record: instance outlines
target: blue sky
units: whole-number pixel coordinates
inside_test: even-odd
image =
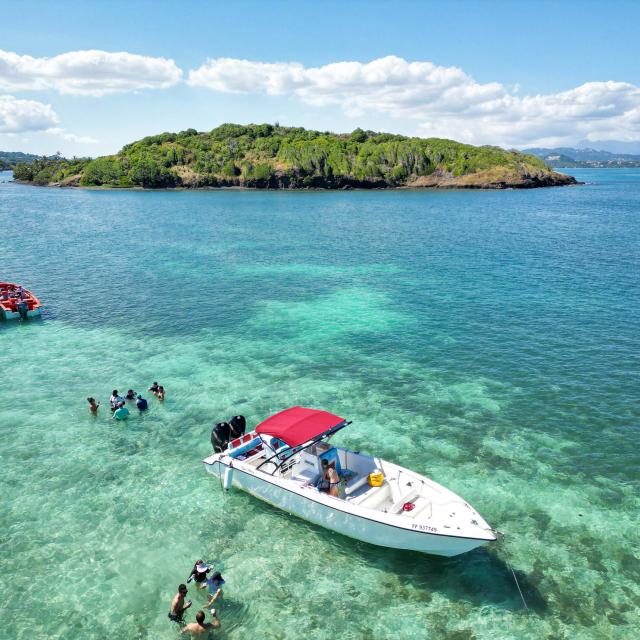
[[[478,144],[492,143],[506,146],[555,145],[606,140],[640,141],[640,47],[637,36],[640,2],[306,2],[156,2],[4,2],[0,9],[0,149],[85,155],[116,152],[125,143],[149,134],[192,127],[206,131],[223,122],[271,122],[347,132],[358,126],[413,135],[450,137]]]

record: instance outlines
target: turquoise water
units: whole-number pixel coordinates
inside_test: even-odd
[[[197,557],[216,562],[227,580],[220,638],[421,638],[458,640],[508,638],[632,638],[640,629],[640,575],[638,523],[640,356],[640,170],[575,170],[575,175],[592,183],[581,187],[503,192],[356,192],[322,193],[92,191],[45,189],[0,182],[0,223],[3,233],[0,279],[19,281],[39,294],[47,309],[41,322],[0,323],[0,457],[3,485],[0,507],[0,638],[176,639],[178,633],[165,616],[172,596]],[[425,473],[467,498],[493,526],[508,534],[501,544],[449,560],[368,546],[297,520],[239,492],[222,493],[218,482],[204,473],[200,460],[210,452],[210,425],[241,411],[253,423],[293,403],[323,408],[354,420],[338,441]],[[145,388],[155,379],[167,388],[167,399],[120,425],[109,419],[110,389]],[[85,399],[92,394],[104,403],[97,418],[88,415]],[[525,612],[507,564],[513,565],[530,609]],[[205,597],[191,589],[195,609]]]

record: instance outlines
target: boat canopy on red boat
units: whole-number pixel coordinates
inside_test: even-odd
[[[345,426],[345,419],[325,411],[295,406],[273,415],[255,427],[255,433],[276,437],[291,447],[297,447],[332,430],[339,425]]]

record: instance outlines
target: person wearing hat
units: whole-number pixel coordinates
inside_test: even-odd
[[[140,411],[144,411],[148,409],[148,404],[147,400],[142,397],[141,394],[137,394],[136,406]]]
[[[215,571],[209,578],[206,584],[208,588],[209,596],[209,600],[206,605],[207,608],[215,601],[222,596],[222,586],[225,582],[221,575],[220,571]]]
[[[196,613],[196,622],[185,625],[180,631],[181,634],[190,633],[193,638],[194,635],[209,634],[211,630],[221,627],[220,619],[217,617],[215,609],[212,609],[213,621],[211,622],[205,622],[205,613],[201,610]]]
[[[201,559],[196,561],[192,570],[191,574],[187,580],[187,583],[194,581],[198,584],[198,588],[202,589],[206,587],[207,583],[207,573],[213,568],[208,565]]]
[[[185,584],[180,584],[178,588],[178,592],[173,598],[168,616],[170,620],[178,623],[183,622],[184,613],[192,604],[191,600],[185,602],[185,597],[188,592],[187,588]]]

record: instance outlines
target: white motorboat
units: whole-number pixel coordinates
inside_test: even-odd
[[[361,541],[382,546],[416,551],[443,556],[455,556],[497,539],[494,530],[465,500],[429,478],[379,458],[332,445],[328,440],[351,422],[325,411],[293,406],[270,417],[248,433],[244,433],[244,418],[237,416],[231,427],[231,435],[239,435],[226,444],[216,436],[216,429],[221,426],[229,438],[229,424],[221,423],[214,428],[211,441],[219,451],[203,460],[207,471],[220,478],[225,490],[235,486],[277,507],[308,521]],[[340,478],[338,496],[323,491],[322,468],[323,459],[336,470]]]

